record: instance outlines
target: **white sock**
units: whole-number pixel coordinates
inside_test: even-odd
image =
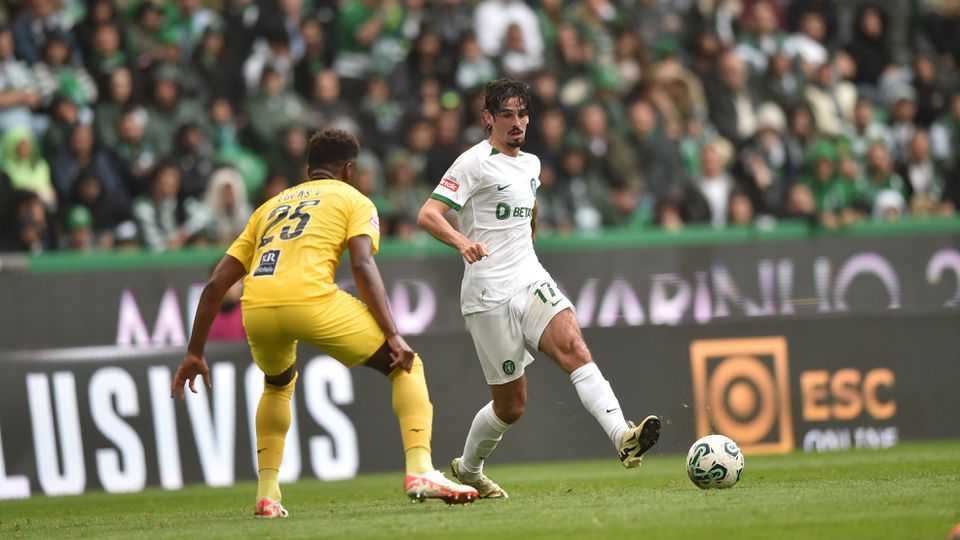
[[[503,434],[511,426],[497,417],[493,410],[493,402],[491,401],[479,410],[474,419],[467,436],[460,466],[461,472],[470,475],[475,475],[482,471],[484,461],[495,449]]]
[[[585,408],[595,417],[610,439],[614,447],[618,446],[623,435],[629,428],[621,410],[620,405],[608,381],[604,378],[597,365],[591,362],[582,366],[571,373],[570,378]]]

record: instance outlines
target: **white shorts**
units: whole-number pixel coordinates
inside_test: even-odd
[[[565,309],[573,309],[573,305],[557,287],[551,278],[531,285],[514,296],[507,302],[489,310],[465,315],[465,320],[473,340],[488,385],[500,385],[516,380],[524,374],[525,366],[533,362],[534,358],[527,350],[538,350],[541,335],[552,318]]]

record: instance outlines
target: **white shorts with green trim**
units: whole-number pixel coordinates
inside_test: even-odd
[[[545,328],[556,315],[565,309],[574,309],[572,304],[551,279],[532,284],[512,297],[509,301],[489,310],[465,315],[465,321],[473,339],[479,360],[488,385],[504,384],[522,377],[525,367],[535,360],[528,350],[536,351]]]

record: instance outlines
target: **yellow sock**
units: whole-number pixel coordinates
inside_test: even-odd
[[[415,356],[411,372],[407,372],[400,369],[394,370],[389,377],[392,382],[392,407],[399,421],[406,459],[406,473],[424,473],[434,470],[431,458],[431,441],[433,408],[430,402],[424,374],[423,364],[419,356]]]
[[[255,419],[257,446],[258,472],[259,476],[257,498],[268,497],[274,500],[281,500],[281,492],[277,478],[282,458],[286,435],[291,423],[291,400],[298,376],[297,372],[290,383],[282,387],[266,384],[258,406]]]

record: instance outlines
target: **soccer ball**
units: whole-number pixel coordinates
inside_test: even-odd
[[[689,478],[697,487],[704,489],[733,487],[738,481],[742,473],[744,465],[744,457],[737,444],[728,437],[714,434],[706,436],[696,441],[689,450],[686,461],[686,468]]]

